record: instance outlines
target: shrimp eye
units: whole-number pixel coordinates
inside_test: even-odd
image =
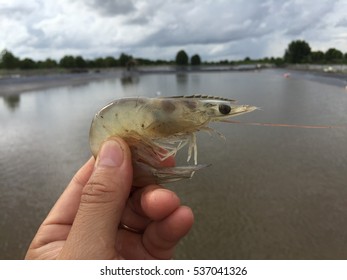
[[[229,105],[225,104],[220,104],[219,107],[219,112],[224,115],[226,115],[230,113],[231,109],[231,107]]]

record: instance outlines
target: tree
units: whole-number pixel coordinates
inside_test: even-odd
[[[23,69],[32,69],[37,68],[37,66],[36,62],[29,58],[24,58],[26,59],[21,60],[19,63],[20,68]]]
[[[9,51],[5,49],[1,52],[0,59],[0,61],[3,68],[8,69],[13,69],[18,67],[19,65],[19,59],[16,57]]]
[[[325,54],[325,59],[330,62],[333,62],[338,60],[342,60],[343,58],[343,53],[340,51],[334,48],[331,48],[327,50]]]
[[[120,66],[124,67],[127,66],[128,62],[134,58],[130,55],[123,53],[121,53],[119,58],[119,62]]]
[[[323,52],[321,51],[315,51],[311,52],[311,61],[314,63],[319,63],[324,62],[325,58],[325,56]]]
[[[87,66],[86,62],[83,58],[82,56],[77,56],[75,59],[75,66],[78,68],[85,68]]]
[[[65,55],[60,61],[59,63],[60,67],[65,68],[72,68],[76,67],[75,62],[75,58],[73,56],[69,55]]]
[[[195,65],[194,66],[202,64],[201,63],[201,59],[199,55],[197,54],[196,54],[192,56],[191,59],[191,65]]]
[[[46,60],[41,63],[42,68],[54,68],[58,66],[58,64],[55,60],[48,58]]]
[[[100,58],[97,58],[89,63],[93,65],[93,67],[98,67],[103,68],[101,67],[106,67],[106,64],[104,58],[98,57]]]
[[[309,58],[311,53],[311,49],[308,43],[302,40],[298,40],[296,41],[292,41],[288,46],[288,47],[285,52],[284,59],[286,62],[291,63],[301,63],[309,61]]]
[[[105,58],[105,63],[106,67],[117,67],[118,65],[118,61],[113,57],[109,56]]]
[[[276,57],[278,58],[274,58],[273,63],[276,64],[274,65],[279,67],[283,66],[284,62],[283,58],[281,57]]]
[[[179,65],[183,66],[188,65],[188,57],[187,53],[183,50],[181,50],[177,53],[175,61],[177,65]]]
[[[217,62],[217,63],[221,65],[226,65],[231,63],[226,59],[223,60],[221,60]]]

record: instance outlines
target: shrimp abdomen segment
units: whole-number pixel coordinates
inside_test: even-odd
[[[152,112],[144,108],[147,103],[145,98],[122,98],[114,101],[103,108],[95,115],[91,125],[90,134],[90,144],[93,155],[97,155],[101,145],[106,139],[112,136],[117,136],[123,138],[127,137],[129,134],[134,132],[140,135],[144,132],[146,127],[153,123],[154,119]]]

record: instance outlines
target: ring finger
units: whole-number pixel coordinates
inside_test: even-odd
[[[159,221],[163,219],[175,211],[180,205],[180,201],[175,193],[162,187],[158,185],[150,185],[143,188],[139,188],[132,193],[128,200],[121,219],[121,224],[126,225],[121,228],[129,228],[133,229],[138,232],[143,232],[151,221]]]

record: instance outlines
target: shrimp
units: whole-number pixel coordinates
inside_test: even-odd
[[[159,184],[172,182],[192,177],[196,171],[209,165],[197,163],[197,155],[196,132],[203,130],[212,131],[208,126],[209,122],[222,121],[230,117],[253,111],[256,107],[248,105],[235,105],[235,100],[210,96],[194,95],[192,96],[181,96],[156,98],[134,97],[117,99],[104,107],[94,116],[90,130],[89,141],[92,154],[96,157],[103,142],[114,135],[123,138],[129,146],[132,154],[132,160],[134,175],[133,186],[142,186],[154,183]],[[194,157],[194,165],[167,167],[163,166],[163,161],[171,157],[175,157],[176,153],[188,144],[188,162]]]

